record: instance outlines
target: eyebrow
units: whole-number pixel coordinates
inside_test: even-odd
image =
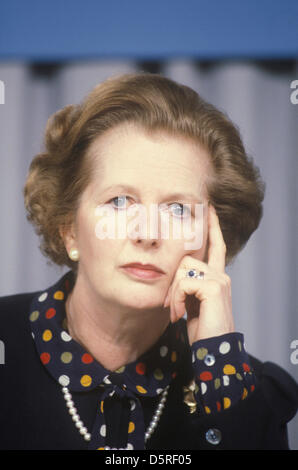
[[[183,199],[194,200],[200,203],[202,203],[203,202],[201,198],[200,199],[197,195],[190,193],[179,193],[175,192],[177,193],[172,193],[165,196],[164,195],[164,199]],[[138,194],[138,190],[132,186],[128,185],[112,185],[108,187],[103,189],[103,193],[106,193],[112,190],[116,190],[132,192],[133,193]]]

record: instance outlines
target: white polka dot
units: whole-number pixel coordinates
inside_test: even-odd
[[[108,375],[104,377],[103,382],[107,384],[111,384],[112,383],[108,378],[109,376]]]
[[[221,354],[226,354],[230,351],[231,347],[229,342],[225,341],[220,344],[219,350]]]
[[[192,356],[192,363],[195,363],[195,355],[193,351]]]
[[[72,338],[67,332],[63,331],[62,330],[61,337],[63,341],[68,342],[72,340]]]
[[[106,425],[102,425],[100,429],[100,435],[103,437],[107,436],[106,435]]]
[[[30,334],[32,334],[32,338],[35,339],[35,336],[33,332]]]
[[[223,384],[224,386],[228,386],[230,381],[229,377],[228,375],[224,375],[223,378]]]
[[[206,393],[207,389],[207,387],[206,383],[202,382],[201,385],[201,391],[202,395]]]
[[[167,355],[168,351],[168,350],[167,346],[162,346],[160,349],[160,355],[161,357],[165,357]]]
[[[69,377],[66,375],[61,375],[58,380],[60,384],[60,385],[65,386],[69,385],[70,381]]]
[[[38,299],[41,303],[42,302],[47,299],[48,293],[46,292],[42,294],[41,294]]]
[[[162,388],[158,388],[156,391],[156,392],[158,395],[162,393],[163,391],[163,389]]]
[[[127,450],[133,450],[134,448],[132,444],[128,443],[127,446]]]
[[[136,405],[136,404],[134,400],[130,400],[131,411],[133,411],[135,409]]]

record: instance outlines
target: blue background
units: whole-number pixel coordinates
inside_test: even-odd
[[[0,60],[59,61],[96,58],[130,58],[148,60],[156,60],[174,57],[191,57],[199,59],[256,58],[298,58],[298,2],[294,0],[226,0],[216,1],[184,0],[111,0],[107,1],[93,0],[76,1],[72,0],[7,0],[1,2],[0,13]]]

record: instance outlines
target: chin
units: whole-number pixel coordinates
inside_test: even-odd
[[[152,296],[148,296],[148,297],[141,293],[136,293],[135,291],[130,294],[132,295],[127,297],[127,293],[122,298],[118,297],[118,302],[121,302],[122,305],[137,310],[141,310],[161,308],[162,306],[162,299],[159,303],[155,296],[154,300],[153,301]]]

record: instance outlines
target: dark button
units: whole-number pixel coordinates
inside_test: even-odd
[[[205,435],[207,442],[213,445],[218,445],[221,441],[222,436],[220,431],[219,430],[215,428],[212,428],[208,430]]]

